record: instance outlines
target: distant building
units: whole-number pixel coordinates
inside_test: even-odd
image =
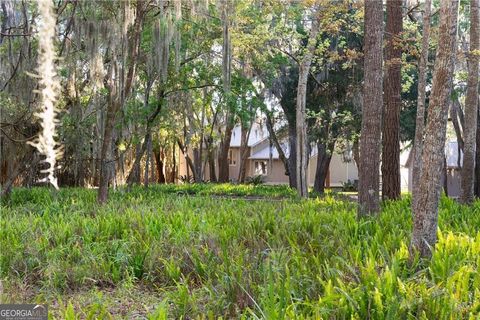
[[[246,164],[246,176],[250,177],[259,175],[263,176],[265,183],[272,184],[288,184],[288,177],[285,173],[284,163],[280,160],[278,152],[275,146],[271,145],[268,132],[265,127],[255,123],[251,130],[248,142],[248,158]],[[358,180],[358,171],[353,159],[349,162],[345,162],[341,154],[334,153],[331,161],[326,183],[326,187],[341,187],[345,182],[349,181],[353,183]],[[229,177],[232,182],[236,182],[238,179],[240,166],[241,126],[236,126],[232,133],[228,160],[229,162]],[[308,177],[309,185],[313,186],[314,182],[317,162],[317,152],[316,147],[312,149],[310,157],[308,169]],[[179,171],[179,175],[183,176],[187,174],[186,160],[182,157],[180,162]],[[287,157],[290,151],[287,137],[280,141],[281,146]],[[208,166],[206,165],[205,180],[209,180]]]
[[[452,197],[459,197],[461,192],[460,181],[460,170],[463,163],[463,152],[459,149],[457,141],[451,140],[446,143],[445,148],[445,153],[447,169],[447,187],[448,195]],[[408,151],[408,156],[405,163],[402,167],[406,169],[407,175],[406,180],[408,181],[407,186],[407,190],[411,192],[412,190],[413,172],[413,152]],[[442,175],[442,182],[445,179],[445,175]],[[402,174],[402,182],[406,176],[403,175]]]

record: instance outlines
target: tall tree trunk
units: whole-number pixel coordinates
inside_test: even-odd
[[[244,183],[245,181],[248,156],[248,143],[252,127],[252,123],[250,123],[249,127],[245,129],[245,126],[242,126],[241,131],[241,137],[240,158],[238,182],[240,183]]]
[[[444,156],[443,164],[443,168],[442,172],[443,176],[443,188],[444,192],[447,197],[449,196],[448,183],[448,173],[447,158],[448,157]]]
[[[296,135],[297,139],[296,150],[296,179],[297,191],[300,197],[307,198],[308,196],[308,183],[307,179],[308,159],[309,154],[306,116],[306,97],[308,77],[310,72],[311,63],[316,45],[316,39],[319,29],[319,17],[316,12],[310,33],[305,54],[299,64],[299,76],[297,89],[296,110]]]
[[[97,115],[95,130],[96,132],[93,134],[92,139],[96,139],[94,138],[98,136],[98,140],[96,140],[94,154],[94,165],[95,163],[94,174],[93,185],[100,186],[100,174],[102,163],[102,158],[101,153],[104,140],[105,124],[105,118],[106,110],[103,108],[101,108]]]
[[[140,167],[143,156],[147,150],[147,144],[150,139],[151,141],[151,132],[154,121],[160,112],[162,108],[163,104],[163,99],[165,98],[164,91],[161,89],[158,96],[158,100],[156,108],[153,113],[149,115],[146,121],[146,133],[144,138],[144,142],[139,146],[136,147],[136,151],[134,163],[130,172],[127,177],[127,183],[130,188],[134,184],[140,184],[141,171]],[[150,91],[153,81],[148,81],[146,86],[144,104],[145,109],[147,109],[149,104]]]
[[[364,97],[362,113],[362,123],[360,139],[359,197],[359,204],[358,213],[359,217],[378,213],[380,208],[379,205],[379,171],[383,99],[382,49],[383,31],[383,6],[382,1],[365,1],[365,27],[364,32],[365,36],[364,45]]]
[[[200,142],[200,147],[197,147],[192,149],[193,155],[193,162],[194,168],[193,166],[195,182],[200,184],[203,180],[202,165],[201,150],[202,146]]]
[[[13,185],[15,181],[21,173],[29,167],[36,167],[39,160],[39,158],[35,156],[35,151],[31,152],[29,149],[21,160],[15,163],[14,167],[9,174],[4,177],[6,181],[2,181],[0,193],[0,199],[7,199],[10,195]]]
[[[164,165],[163,160],[163,153],[159,148],[158,150],[154,150],[154,156],[156,161],[157,178],[157,182],[160,184],[165,184],[166,182],[165,176],[163,170]]]
[[[145,142],[140,145],[136,146],[134,163],[133,164],[129,174],[128,173],[127,179],[127,183],[130,188],[133,184],[139,184],[140,182],[141,160],[146,149],[146,145]],[[147,140],[147,136],[145,136],[145,141]]]
[[[209,176],[211,182],[217,182],[216,169],[215,162],[214,151],[210,149],[209,148],[208,157],[209,172],[210,178]]]
[[[418,252],[421,257],[430,257],[437,239],[438,207],[440,194],[442,185],[441,181],[442,171],[444,167],[446,129],[452,84],[456,46],[456,42],[458,7],[459,0],[442,0],[440,4],[440,15],[438,47],[436,56],[430,104],[428,114],[422,158],[422,167],[419,187],[415,196],[417,200],[413,214],[414,219],[411,243],[411,253]]]
[[[203,153],[205,148],[204,145],[205,127],[206,107],[207,103],[204,102],[202,105],[201,125],[200,135],[199,140],[199,146],[198,155],[195,155],[195,162],[196,170],[198,171],[197,175],[199,176],[200,180],[200,182],[203,182],[205,178],[205,168],[203,165],[203,157],[204,159]],[[207,102],[207,90],[208,89],[204,88],[202,94],[203,92],[203,100]]]
[[[474,198],[474,175],[476,151],[476,134],[477,126],[478,104],[479,61],[478,50],[480,49],[479,42],[479,10],[480,0],[470,0],[470,52],[468,58],[468,69],[467,92],[465,104],[464,150],[464,159],[461,174],[461,201],[466,204],[471,203]]]
[[[354,160],[358,170],[360,170],[360,157],[359,148],[359,144],[358,140],[353,143],[352,152],[353,150],[353,160]]]
[[[179,140],[181,139],[177,139],[177,143],[179,147],[185,158],[187,166],[186,168],[187,170],[187,180],[191,179],[190,178],[190,174],[189,172],[191,169],[193,177],[194,181],[197,181],[195,167],[194,168],[194,163],[188,153],[187,147]]]
[[[453,101],[450,105],[450,116],[457,140],[457,146],[459,150],[458,151],[462,151],[463,153],[464,147],[464,140],[462,134],[463,128],[466,127],[460,123],[462,122],[459,122],[459,110],[461,114],[461,111],[460,106],[458,101]],[[461,153],[459,152],[457,158],[458,166],[461,167]]]
[[[221,140],[218,152],[218,182],[224,183],[229,181],[229,171],[228,154],[230,147],[230,143],[233,129],[233,125],[227,124],[222,140]]]
[[[152,140],[151,133],[148,137],[148,141],[146,141],[147,145],[146,152],[147,153],[145,165],[144,180],[144,186],[147,187],[148,187],[149,183],[149,173],[151,162],[152,144]]]
[[[412,211],[415,206],[419,183],[422,165],[421,157],[423,146],[423,138],[425,122],[425,110],[426,88],[427,65],[428,61],[429,45],[430,32],[431,0],[426,0],[424,5],[423,24],[423,32],[421,53],[418,70],[418,92],[417,105],[416,122],[414,142],[413,153],[414,156],[412,172]]]
[[[172,144],[172,170],[170,182],[173,183],[177,182],[176,181],[177,175],[177,169],[176,152],[175,144]]]
[[[214,152],[213,141],[212,133],[211,131],[207,138],[206,136],[205,139],[205,147],[207,151],[207,162],[209,170],[209,181],[212,182],[217,182],[216,172],[215,161],[215,156]]]
[[[319,194],[324,194],[325,188],[325,184],[327,177],[334,147],[334,143],[327,144],[328,146],[324,143],[319,141],[317,144],[317,162],[315,178],[314,185],[314,191]]]
[[[73,185],[79,187],[84,187],[85,183],[85,172],[84,147],[83,138],[81,134],[76,134],[73,138],[73,146],[66,152],[73,154]],[[78,90],[75,85],[76,81],[76,76],[75,71],[70,79],[73,88],[71,90],[67,90],[66,101],[67,104],[70,108],[70,112],[74,122],[76,131],[78,132],[81,130],[80,123],[83,116],[83,112],[79,97]]]
[[[230,28],[229,10],[230,4],[228,0],[222,0],[222,13],[223,35],[223,59],[222,63],[223,71],[223,87],[226,98],[226,106],[227,106],[225,131],[221,140],[218,155],[218,165],[219,169],[218,178],[218,182],[229,182],[229,173],[228,154],[230,146],[230,142],[233,128],[234,128],[234,116],[230,107],[231,101],[230,95],[231,85],[231,61],[232,57],[231,48]]]
[[[476,152],[475,173],[475,190],[474,190],[476,198],[480,198],[480,148],[476,148]],[[476,145],[480,147],[480,117],[478,114],[480,111],[480,107],[477,113],[476,141]],[[479,103],[480,105],[480,100]]]
[[[112,158],[112,148],[113,132],[115,123],[116,115],[120,108],[120,102],[116,94],[112,88],[111,90],[106,115],[106,120],[104,132],[103,137],[103,142],[101,152],[100,179],[99,183],[99,187],[97,196],[97,200],[100,204],[105,203],[108,199],[108,188],[113,175],[112,172],[110,162],[114,161]]]
[[[382,172],[382,199],[398,199],[400,195],[400,143],[399,139],[400,121],[401,97],[401,69],[402,57],[401,40],[403,28],[403,21],[402,8],[403,0],[387,0],[386,17],[386,33],[385,68],[384,91],[385,95],[384,100],[383,129]]]
[[[281,146],[277,136],[273,128],[273,122],[271,118],[271,115],[268,111],[264,114],[266,114],[266,126],[269,133],[269,137],[275,146],[276,149],[279,155],[280,160],[281,160],[284,165],[285,171],[285,175],[290,176],[289,164],[289,160],[286,156],[284,151]],[[290,134],[290,130],[289,128],[289,132]],[[292,187],[291,183],[290,186]]]
[[[115,70],[115,78],[119,76],[117,69],[115,58],[113,63],[112,72],[108,77],[109,79],[109,101],[107,109],[105,126],[101,151],[101,158],[100,179],[97,200],[100,204],[105,203],[108,199],[108,189],[112,174],[110,173],[109,164],[112,160],[110,156],[111,152],[114,127],[117,113],[119,112],[121,105],[121,100],[123,103],[130,93],[135,76],[136,70],[137,58],[140,46],[140,42],[144,13],[144,2],[139,0],[136,5],[136,16],[134,24],[134,29],[128,50],[128,54],[130,62],[124,87],[117,91],[116,84],[113,79],[113,70]],[[125,40],[122,37],[122,42]],[[112,54],[115,56],[115,52]]]
[[[289,143],[290,153],[288,158],[289,186],[296,189],[297,187],[297,164],[296,166],[297,159],[296,152],[297,154],[297,149],[296,144],[297,146],[296,135],[296,127],[295,123],[288,122]]]

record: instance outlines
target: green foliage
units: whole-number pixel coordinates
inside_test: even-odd
[[[357,191],[357,186],[354,181],[348,180],[347,181],[342,183],[342,191],[349,192],[353,191]]]
[[[262,175],[255,175],[253,176],[247,177],[246,182],[247,184],[251,184],[256,186],[264,183],[264,176]]]
[[[148,189],[134,188],[130,194],[121,189],[113,193],[110,202],[101,207],[95,205],[95,191],[78,189],[15,189],[8,203],[2,203],[0,221],[0,275],[4,289],[2,300],[8,302],[25,290],[39,302],[47,301],[57,318],[88,319],[132,318],[136,306],[147,319],[236,317],[274,319],[310,318],[325,319],[477,319],[480,311],[480,232],[480,202],[466,208],[447,198],[442,198],[439,221],[439,241],[431,261],[408,261],[408,246],[411,229],[410,199],[385,203],[379,219],[356,221],[355,204],[328,194],[323,198],[298,201],[294,192],[286,187],[239,185],[192,184],[157,186]],[[115,313],[121,301],[130,301],[130,295],[139,295],[141,300],[136,303],[122,303],[123,313]],[[266,201],[232,198],[223,198],[229,195],[262,196]]]

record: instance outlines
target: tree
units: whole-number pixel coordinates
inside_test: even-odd
[[[425,122],[425,110],[426,88],[426,77],[429,48],[430,26],[431,4],[431,0],[426,0],[424,5],[423,22],[423,31],[421,52],[418,69],[418,91],[417,106],[416,121],[414,142],[413,151],[414,156],[412,174],[412,211],[415,206],[421,171],[422,164],[421,157],[423,146],[423,138]]]
[[[398,199],[400,196],[400,143],[399,139],[400,133],[401,86],[401,71],[402,57],[401,40],[403,27],[402,0],[387,0],[386,15],[386,31],[385,68],[384,91],[384,108],[382,134],[383,143],[382,156],[382,199]]]
[[[364,99],[362,113],[362,123],[360,139],[359,192],[359,207],[358,212],[359,216],[374,214],[379,211],[379,168],[380,154],[382,110],[383,104],[382,81],[383,76],[382,67],[383,11],[383,6],[382,1],[365,1],[364,56]]]
[[[131,92],[132,85],[135,78],[137,60],[140,44],[140,40],[143,23],[144,11],[144,2],[139,0],[136,5],[136,15],[129,45],[128,55],[130,62],[124,86],[118,88],[114,80],[115,78],[120,76],[119,72],[121,69],[117,64],[116,52],[113,53],[113,62],[110,68],[107,83],[107,88],[109,93],[108,97],[106,118],[101,153],[101,160],[100,179],[97,199],[98,203],[105,203],[108,199],[108,188],[113,175],[110,162],[112,162],[112,144],[115,121],[122,104]],[[123,26],[125,31],[122,35],[122,41],[125,41],[128,24],[126,17],[124,22],[125,26]],[[125,3],[124,8],[124,14],[127,15],[129,3]]]
[[[218,154],[218,182],[229,182],[229,172],[228,155],[231,137],[234,126],[234,115],[231,106],[232,100],[230,95],[231,87],[232,50],[230,30],[230,16],[229,12],[231,4],[229,0],[222,0],[221,5],[222,14],[223,40],[222,53],[223,62],[222,60],[223,74],[223,86],[225,97],[226,111],[224,131],[220,143]]]
[[[308,188],[307,173],[309,153],[307,132],[306,113],[306,104],[307,82],[314,51],[316,46],[316,39],[319,29],[319,20],[320,18],[316,13],[309,36],[305,54],[299,64],[299,73],[296,103],[296,177],[297,181],[296,185],[299,196],[304,198],[308,197]]]
[[[431,257],[432,249],[435,245],[438,219],[438,205],[442,186],[441,179],[445,159],[444,155],[445,147],[447,119],[451,93],[454,67],[457,30],[458,0],[442,0],[440,4],[440,15],[438,47],[435,62],[430,103],[425,131],[425,137],[422,155],[422,169],[417,192],[414,196],[417,200],[413,209],[414,218],[411,245],[411,253],[419,253],[421,257]]]
[[[467,91],[465,106],[465,125],[463,133],[464,141],[464,154],[463,165],[461,173],[461,201],[467,204],[472,203],[474,196],[474,178],[476,147],[476,139],[478,107],[479,60],[480,47],[479,42],[480,23],[479,18],[479,10],[480,0],[470,0],[470,51],[468,55],[468,68]]]

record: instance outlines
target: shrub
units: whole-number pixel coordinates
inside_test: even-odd
[[[251,184],[255,186],[262,184],[266,181],[264,181],[264,176],[262,175],[253,175],[255,176],[250,176],[246,178],[246,182],[247,184]]]
[[[352,192],[357,191],[357,183],[353,181],[349,180],[346,180],[348,181],[342,183],[342,191],[347,192]]]

